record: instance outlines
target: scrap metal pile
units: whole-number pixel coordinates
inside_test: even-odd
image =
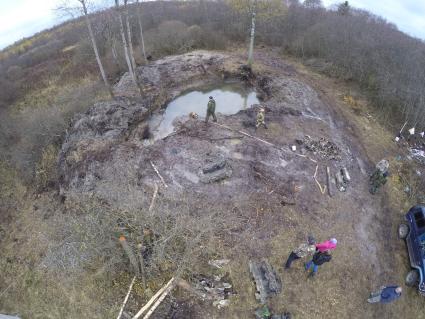
[[[327,159],[339,161],[341,160],[341,154],[340,156],[341,151],[339,147],[334,143],[330,141],[323,137],[318,140],[313,139],[307,134],[303,140],[296,140],[300,145],[304,145],[305,149],[318,155],[324,159]]]

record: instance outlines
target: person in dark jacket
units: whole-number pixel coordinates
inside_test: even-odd
[[[318,270],[318,267],[331,260],[332,256],[330,255],[328,251],[322,252],[318,251],[313,255],[313,259],[306,264],[305,266],[305,270],[307,271],[311,268],[313,269],[311,273],[310,272],[309,277],[311,277],[315,276]]]
[[[379,291],[371,293],[369,299],[368,297],[368,302],[371,303],[389,303],[401,297],[402,289],[400,286],[382,286]]]

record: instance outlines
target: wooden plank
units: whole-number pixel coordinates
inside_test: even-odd
[[[122,315],[126,304],[128,300],[132,289],[136,279],[136,276],[134,276],[132,280],[126,296],[122,305],[119,313],[117,317],[117,319],[120,319]]]
[[[167,289],[173,285],[175,277],[174,279],[174,277],[170,279],[170,281],[159,290],[158,291],[139,311],[132,319],[137,319],[152,306],[152,305],[164,292]]]

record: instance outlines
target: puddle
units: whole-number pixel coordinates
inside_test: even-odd
[[[168,104],[163,114],[156,114],[151,117],[149,123],[154,140],[160,139],[166,137],[174,131],[174,127],[173,123],[176,118],[180,117],[184,120],[189,118],[188,115],[191,112],[196,112],[201,120],[205,118],[209,96],[213,96],[216,102],[216,114],[219,113],[226,115],[234,114],[243,109],[249,108],[251,105],[259,103],[255,92],[252,88],[248,88],[241,83],[225,83],[219,86],[201,88],[187,92],[181,95]]]

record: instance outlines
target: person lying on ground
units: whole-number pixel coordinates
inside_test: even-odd
[[[313,255],[313,259],[306,264],[305,265],[305,270],[307,271],[311,268],[312,268],[312,272],[307,276],[311,277],[315,276],[317,273],[319,265],[320,266],[327,262],[329,262],[332,258],[328,251],[322,252],[318,251]]]
[[[337,245],[337,240],[334,238],[332,238],[324,242],[316,244],[315,246],[318,251],[323,252],[329,251],[335,249]]]
[[[316,250],[315,244],[315,240],[313,236],[308,236],[307,243],[302,244],[297,248],[291,252],[287,260],[285,265],[285,269],[289,269],[293,261],[299,259],[304,258],[306,257],[314,254]]]
[[[373,292],[371,293],[368,299],[369,304],[370,303],[389,303],[401,297],[402,289],[400,286],[382,286],[379,291]]]

